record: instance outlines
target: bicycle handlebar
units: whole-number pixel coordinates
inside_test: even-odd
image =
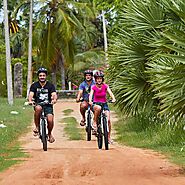
[[[50,105],[54,105],[52,103],[48,102],[38,102],[40,103],[32,102],[34,103],[30,103],[28,104],[34,106],[41,105],[39,106]]]

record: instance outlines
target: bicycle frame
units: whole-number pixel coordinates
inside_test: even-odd
[[[91,107],[89,104],[88,107],[86,118],[87,116],[86,121],[86,127],[87,137],[87,141],[90,141],[91,139],[91,132],[92,128],[91,121],[92,118]]]
[[[108,124],[107,117],[105,113],[105,111],[103,107],[104,107],[104,103],[100,103],[102,104],[97,104],[101,106],[101,111],[98,119],[97,128],[97,134],[98,148],[101,149],[102,149],[103,141],[103,136],[104,138],[105,149],[107,150],[109,149],[108,144],[109,144],[108,141],[108,137],[109,129]]]
[[[39,138],[40,138],[43,145],[43,150],[46,151],[47,151],[47,142],[48,138],[47,133],[47,119],[44,112],[44,105],[48,105],[51,103],[45,102],[43,102],[36,104],[42,107],[42,110],[40,116],[40,123],[39,128],[40,126],[39,131]]]

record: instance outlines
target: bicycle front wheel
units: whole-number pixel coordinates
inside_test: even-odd
[[[103,117],[103,130],[104,134],[103,132],[104,137],[105,149],[108,150],[109,149],[108,136],[108,129],[107,118],[105,117]]]
[[[91,141],[91,116],[89,112],[88,111],[87,120],[87,127],[86,129],[87,133],[87,141]]]
[[[97,133],[97,137],[98,147],[100,149],[102,149],[103,142],[102,131],[101,127],[102,126],[98,125]]]
[[[41,129],[42,133],[41,134],[41,138],[43,146],[43,150],[46,151],[47,151],[47,140],[46,127],[46,121],[44,120],[42,120],[41,125]]]

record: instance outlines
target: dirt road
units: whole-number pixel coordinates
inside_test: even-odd
[[[20,164],[12,167],[6,171],[0,174],[0,185],[96,185],[172,185],[185,185],[185,177],[178,174],[178,168],[168,162],[163,156],[151,151],[132,148],[117,145],[116,143],[110,146],[110,150],[107,151],[103,150],[98,150],[95,138],[91,142],[83,141],[70,141],[66,139],[61,122],[63,115],[62,111],[68,109],[74,109],[74,113],[70,114],[80,121],[79,110],[79,104],[72,102],[58,102],[55,106],[55,123],[54,134],[56,139],[56,143],[50,144],[47,152],[42,151],[40,141],[32,136],[31,129],[29,133],[21,139],[23,143],[24,150],[29,153],[30,157]]]

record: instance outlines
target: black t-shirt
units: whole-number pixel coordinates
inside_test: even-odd
[[[30,88],[30,92],[33,92],[34,94],[33,98],[34,98],[36,103],[38,103],[42,102],[47,101],[51,102],[51,93],[56,92],[55,86],[51,83],[47,81],[45,85],[44,86],[44,87],[41,86],[39,82],[38,80],[38,82],[34,82],[31,86]]]

